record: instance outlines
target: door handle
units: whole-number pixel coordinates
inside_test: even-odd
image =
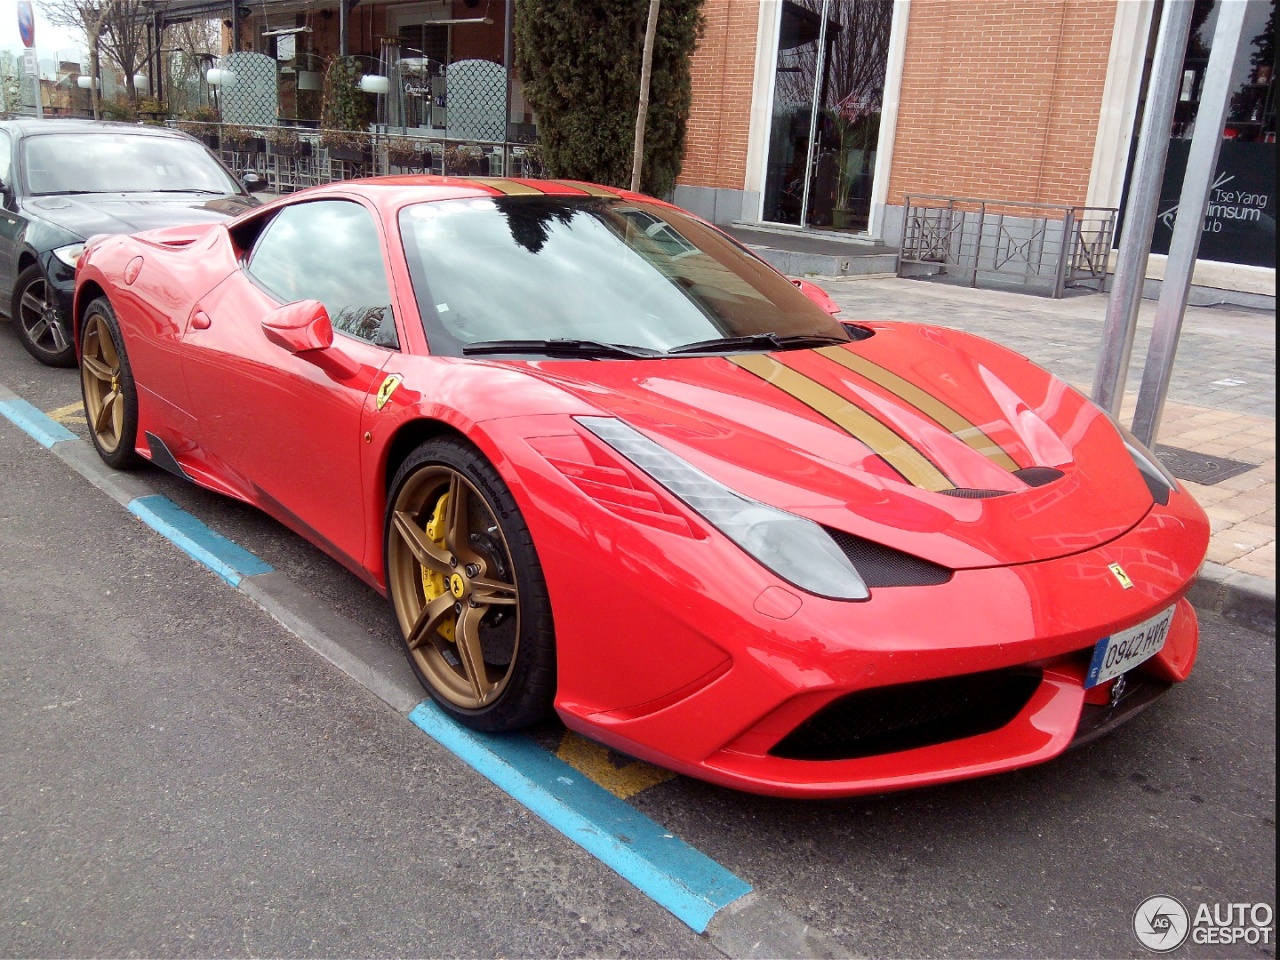
[[[191,322],[194,329],[208,329],[211,325],[211,319],[203,310],[198,310],[193,313]]]

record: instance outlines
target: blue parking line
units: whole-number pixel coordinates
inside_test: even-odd
[[[718,911],[751,892],[753,887],[523,735],[488,736],[458,725],[430,701],[423,701],[408,714],[410,721],[490,781],[666,909],[697,933],[704,933]],[[130,499],[125,505],[131,513],[237,589],[244,578],[271,572],[273,568],[249,551],[211,529],[163,495],[155,494]],[[0,413],[46,448],[79,437],[23,399],[0,399]]]
[[[52,419],[28,402],[20,398],[0,400],[0,413],[46,448],[50,448],[57,442],[77,439],[77,435]]]
[[[209,568],[234,588],[245,577],[272,572],[273,568],[249,551],[212,530],[199,520],[164,496],[154,495],[134,499],[128,503],[127,509],[198,562]]]
[[[719,910],[751,892],[751,886],[526,737],[517,735],[489,736],[458,725],[429,700],[418,705],[408,716],[415,725],[579,846],[587,851],[700,934]]]

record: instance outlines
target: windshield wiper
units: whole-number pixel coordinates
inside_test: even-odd
[[[850,338],[838,335],[810,334],[783,335],[769,332],[733,337],[714,338],[689,343],[670,348],[667,354],[729,353],[741,350],[765,349],[770,350],[824,346],[850,342]]]
[[[479,341],[462,345],[463,355],[498,354],[538,354],[554,357],[578,357],[587,358],[610,357],[650,358],[662,355],[660,351],[638,346],[579,339],[556,338],[552,339],[518,339]]]
[[[225,196],[226,194],[220,191],[202,188],[162,188],[137,191],[128,191],[132,193],[184,193],[204,195]]]

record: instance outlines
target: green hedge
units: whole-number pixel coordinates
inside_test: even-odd
[[[514,35],[516,66],[524,83],[525,96],[537,115],[539,140],[547,168],[553,176],[589,180],[622,187],[629,186],[643,47],[649,0],[517,0]],[[702,27],[702,0],[662,0],[654,50],[641,189],[653,195],[670,196],[680,168],[691,101],[690,59]]]

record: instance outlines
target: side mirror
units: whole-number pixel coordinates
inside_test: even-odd
[[[302,300],[281,306],[271,311],[262,321],[261,325],[268,340],[294,354],[328,349],[333,345],[334,339],[330,318],[323,304],[315,300]]]
[[[251,193],[260,192],[267,190],[269,185],[266,178],[255,172],[248,171],[242,174],[241,181],[245,188]]]
[[[791,282],[808,298],[833,317],[842,310],[822,288],[806,280],[791,277]]]
[[[273,309],[260,323],[268,340],[300,358],[317,366],[334,379],[345,380],[355,375],[361,368],[355,360],[334,347],[334,336],[330,318],[325,306],[317,300],[301,300]]]

